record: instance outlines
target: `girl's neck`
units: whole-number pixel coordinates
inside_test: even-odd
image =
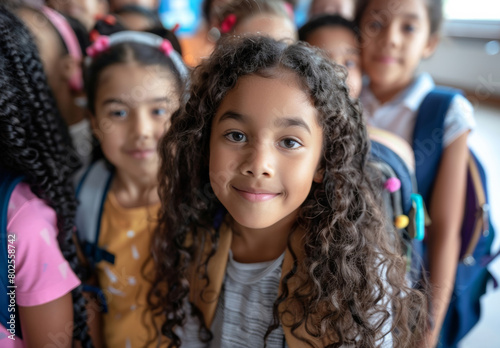
[[[233,234],[231,246],[231,250],[235,261],[243,263],[253,263],[269,261],[277,259],[286,249],[289,235],[293,225],[297,218],[297,214],[293,213],[271,226],[261,229],[252,229],[243,226],[234,221],[232,226],[233,230]]]
[[[410,85],[412,81],[411,80],[403,84],[391,85],[387,86],[385,85],[378,85],[374,83],[370,83],[369,87],[371,91],[381,105],[386,103],[392,100],[400,93],[404,90]]]
[[[114,178],[111,186],[111,190],[114,194],[119,204],[125,208],[133,208],[142,207],[158,203],[159,201],[159,197],[157,191],[157,184],[156,179],[146,180],[148,179],[140,179],[132,177],[117,171]]]

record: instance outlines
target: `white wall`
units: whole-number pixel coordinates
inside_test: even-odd
[[[433,76],[437,83],[461,88],[473,94],[469,97],[473,103],[487,100],[493,98],[500,99],[500,53],[493,55],[486,54],[485,45],[489,40],[463,38],[443,37],[438,48],[432,57],[422,62],[420,69],[428,72]]]

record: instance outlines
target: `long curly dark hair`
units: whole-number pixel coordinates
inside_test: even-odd
[[[390,329],[395,347],[423,346],[422,337],[427,321],[425,295],[408,287],[405,278],[405,263],[398,246],[391,244],[375,186],[370,178],[374,173],[367,164],[370,146],[358,101],[351,99],[345,81],[346,69],[332,63],[317,50],[304,43],[290,45],[262,37],[228,38],[220,43],[210,58],[196,68],[193,75],[189,100],[172,119],[172,125],[160,144],[161,162],[159,192],[162,202],[157,229],[152,243],[156,277],[148,299],[154,314],[161,322],[161,334],[170,340],[170,346],[178,347],[181,343],[174,329],[183,325],[188,314],[183,307],[190,290],[187,271],[199,250],[204,250],[206,242],[211,248],[211,255],[197,269],[206,280],[208,259],[214,254],[218,244],[218,235],[212,225],[223,207],[210,187],[208,160],[212,120],[227,93],[234,88],[239,78],[248,74],[277,79],[279,70],[293,72],[300,80],[302,91],[309,96],[318,112],[318,120],[323,130],[322,183],[313,183],[308,197],[301,206],[296,225],[307,231],[304,243],[305,259],[298,264],[289,239],[288,246],[295,258],[295,267],[283,279],[283,292],[274,302],[273,321],[266,335],[279,326],[282,318],[277,307],[285,301],[301,309],[301,317],[290,326],[294,335],[313,346],[307,339],[298,335],[296,329],[306,322],[309,335],[335,342],[327,347],[350,345],[358,347],[375,347]],[[201,320],[200,339],[207,341],[213,337],[198,308],[191,303],[193,313]],[[300,291],[288,291],[289,279],[301,279]],[[192,244],[186,245],[187,235],[193,235]]]
[[[40,58],[34,42],[23,23],[4,7],[0,5],[0,91],[0,147],[2,151],[0,158],[0,166],[5,169],[14,173],[23,175],[35,194],[55,210],[57,217],[59,246],[64,256],[77,275],[81,278],[83,269],[77,257],[75,245],[73,241],[75,212],[77,204],[71,179],[72,175],[80,165],[78,158],[72,146],[66,125],[57,111],[55,101],[49,89]],[[72,292],[74,311],[74,338],[81,341],[84,347],[92,347],[86,323],[85,301],[82,295],[82,290],[80,285]]]

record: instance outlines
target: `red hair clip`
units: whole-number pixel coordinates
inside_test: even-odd
[[[96,20],[102,21],[111,26],[115,25],[117,20],[116,17],[110,14],[106,15],[100,15],[96,16]]]
[[[179,30],[180,26],[179,22],[178,24],[177,22],[171,30],[174,34],[177,30]]]
[[[224,34],[230,32],[234,27],[237,21],[237,18],[235,14],[228,14],[221,23],[220,26],[220,32]]]
[[[100,35],[99,31],[95,29],[93,29],[89,34],[89,38],[91,43],[95,42],[95,41]]]

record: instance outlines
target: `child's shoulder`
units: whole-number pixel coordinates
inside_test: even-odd
[[[9,223],[9,227],[21,225],[28,225],[33,226],[40,223],[46,223],[55,225],[56,221],[56,215],[54,210],[50,207],[47,204],[44,200],[36,196],[31,190],[30,185],[22,181],[13,189],[9,202],[7,216]]]
[[[26,206],[31,206],[43,201],[34,194],[31,190],[30,185],[24,182],[20,182],[14,189],[10,197],[8,209],[8,220],[11,220],[12,216],[16,215],[19,211],[26,208]]]

